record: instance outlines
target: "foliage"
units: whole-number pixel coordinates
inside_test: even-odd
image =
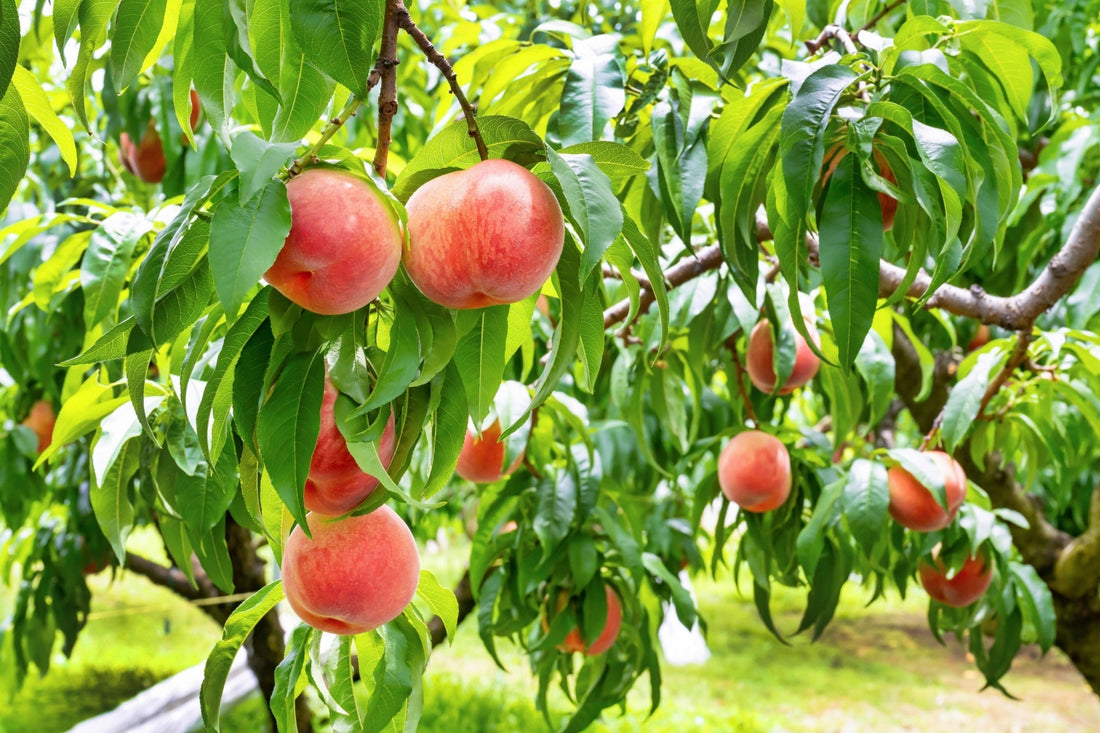
[[[245,526],[280,556],[285,529],[304,520],[303,492],[327,368],[340,394],[337,413],[355,459],[386,486],[357,511],[394,498],[423,537],[465,508],[478,518],[469,560],[476,617],[488,653],[505,636],[529,651],[544,716],[552,684],[576,706],[562,730],[582,730],[645,675],[656,708],[661,685],[655,632],[664,600],[689,624],[698,612],[675,573],[709,547],[713,575],[749,579],[760,620],[778,636],[769,603],[776,585],[810,588],[799,631],[822,634],[847,583],[904,591],[936,544],[951,568],[982,547],[997,567],[991,591],[965,610],[930,605],[931,629],[965,637],[987,684],[999,688],[1021,643],[1055,644],[1063,584],[1021,532],[1049,527],[1058,553],[1090,528],[1099,417],[1096,264],[1082,273],[1070,266],[1096,213],[1083,204],[1100,165],[1096,1],[999,3],[640,0],[605,8],[592,3],[421,3],[402,16],[400,3],[149,0],[0,3],[0,296],[3,300],[0,571],[20,588],[0,649],[18,676],[47,669],[57,633],[68,654],[88,613],[83,567],[109,546],[121,565],[134,527],[155,525],[175,567],[209,593],[257,592],[232,617],[208,665],[207,724],[217,728],[218,675],[282,589],[241,586],[227,527]],[[397,212],[423,182],[479,161],[474,124],[488,154],[525,164],[555,191],[567,219],[566,248],[543,294],[512,304],[456,313],[428,301],[402,271],[368,307],[339,317],[310,314],[261,281],[291,226],[284,181],[317,160],[371,179]],[[327,649],[320,631],[296,629],[273,679],[272,712],[281,730],[295,728],[294,701],[307,680],[344,728],[417,727],[433,614],[456,626],[455,601],[425,577],[415,603],[390,625]],[[960,520],[938,533],[914,534],[889,521],[885,465],[914,465],[911,448],[940,442],[977,469]],[[723,442],[751,423],[777,435],[790,449],[795,480],[791,501],[762,516],[717,503],[716,459]],[[776,371],[782,381],[794,364],[794,330],[815,322],[826,364],[811,387],[785,397],[750,390],[739,359],[761,311],[777,328]],[[526,451],[521,470],[471,497],[453,472],[468,423],[492,411],[505,416],[510,456]],[[623,600],[623,631],[608,654],[579,658],[556,649],[572,626],[598,632],[606,616],[605,584]],[[1065,287],[1028,320],[1016,306],[986,306],[979,296],[1023,292],[1056,253],[1067,258]],[[166,173],[159,183],[143,182],[118,158],[122,133],[137,141],[150,126],[159,131]],[[450,64],[421,62],[414,32],[398,37],[399,66],[380,58],[380,42],[414,23],[453,60],[457,87],[478,104],[476,121],[449,88]],[[23,418],[40,398],[59,408],[52,444],[39,457]],[[976,474],[1010,464],[1041,510]],[[375,446],[391,410],[397,417],[397,451],[386,475]],[[965,358],[961,353],[977,325],[970,318],[1007,328]],[[363,104],[378,78],[395,82],[397,106]],[[918,408],[948,386],[953,385],[933,426]],[[190,88],[196,89],[205,120],[191,130]],[[1081,582],[1094,597],[1099,574],[1087,567]],[[888,230],[880,194],[898,201]]]

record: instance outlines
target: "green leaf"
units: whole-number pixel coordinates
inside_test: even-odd
[[[582,40],[575,40],[573,44],[573,59],[565,78],[557,121],[562,145],[569,145],[602,139],[607,123],[624,108],[626,97],[623,75],[618,52],[619,34],[605,34]]]
[[[827,542],[826,532],[841,511],[840,500],[845,488],[845,483],[839,480],[831,483],[824,488],[814,507],[810,521],[806,523],[798,534],[796,542],[797,557],[807,577],[815,576]],[[827,555],[824,562],[831,560]]]
[[[830,179],[826,189],[820,224],[820,264],[831,320],[835,334],[840,364],[847,368],[853,364],[871,327],[878,297],[879,263],[883,246],[882,211],[875,192],[866,186],[858,172],[856,156],[849,154],[843,158]]]
[[[89,128],[87,115],[85,90],[91,70],[91,64],[94,54],[105,42],[108,23],[118,4],[118,0],[82,0],[78,12],[80,32],[80,46],[77,58],[67,81],[67,86],[79,119],[85,128]]]
[[[632,218],[624,216],[622,234],[624,240],[639,261],[653,289],[655,301],[658,309],[661,331],[661,348],[666,343],[668,336],[670,313],[664,274],[660,267],[657,248],[643,232]]]
[[[66,367],[89,364],[123,358],[126,354],[131,332],[137,324],[135,318],[131,316],[122,321],[101,336],[89,347],[73,358],[60,362],[57,366]]]
[[[155,344],[160,345],[174,338],[185,329],[194,325],[206,308],[212,294],[213,284],[208,261],[201,259],[199,264],[183,281],[156,304],[153,310],[150,336]],[[127,348],[128,352],[132,352],[134,346],[132,342]]]
[[[559,470],[544,476],[536,486],[536,504],[533,528],[541,543],[544,557],[549,557],[568,534],[576,512],[578,488],[575,473],[571,470]]]
[[[455,349],[454,362],[463,366],[461,371],[470,417],[479,424],[487,413],[501,381],[505,365],[504,353],[507,333],[508,306],[501,305],[469,311],[461,311],[458,315],[458,331],[463,334]]]
[[[686,127],[682,115],[691,109],[693,97],[674,106],[671,102],[661,102],[653,108],[651,127],[658,160],[657,178],[666,213],[681,240],[685,242],[691,242],[691,227],[699,203],[703,195],[706,181],[707,157],[705,141],[699,134],[700,130]]]
[[[246,129],[233,136],[230,154],[240,173],[240,201],[248,202],[260,191],[273,184],[272,178],[288,161],[294,154],[297,148],[297,143],[288,143],[274,144],[266,141]]]
[[[28,119],[19,94],[14,85],[9,85],[5,93],[0,99],[0,214],[6,209],[26,171],[30,158]]]
[[[218,297],[230,319],[235,317],[247,293],[256,286],[261,277],[274,262],[284,243],[291,226],[291,213],[285,185],[280,181],[272,181],[265,186],[259,194],[242,203],[232,199],[225,199],[213,214],[210,232],[209,259]]]
[[[117,457],[104,474],[101,482],[93,481],[90,498],[93,510],[98,524],[111,545],[120,563],[124,561],[126,540],[133,526],[135,516],[133,507],[129,497],[129,482],[141,465],[141,441],[130,438],[122,444]]]
[[[0,100],[5,96],[18,61],[20,42],[20,21],[15,0],[0,0]]]
[[[229,554],[225,532],[225,515],[221,519],[213,529],[199,538],[200,542],[195,542],[196,538],[192,532],[191,538],[195,554],[207,575],[217,588],[227,594],[233,594],[234,588],[232,564]]]
[[[231,614],[224,624],[222,638],[214,647],[206,661],[200,692],[200,700],[203,720],[208,730],[219,730],[221,701],[224,688],[233,661],[241,647],[258,622],[285,597],[281,581],[274,581],[250,596]]]
[[[56,48],[63,63],[65,63],[63,52],[65,45],[75,32],[77,20],[77,12],[83,0],[54,0],[52,17]],[[1,17],[4,11],[0,11]]]
[[[292,632],[282,660],[277,666],[275,672],[275,684],[270,701],[270,707],[280,731],[298,731],[295,712],[295,700],[298,695],[298,684],[305,670],[305,664],[309,657],[309,647],[315,632],[313,628],[305,624],[301,624]]]
[[[649,170],[651,164],[633,150],[620,142],[602,140],[576,144],[557,150],[560,155],[586,155],[591,157],[600,169],[611,179],[613,186],[617,187],[628,180]]]
[[[369,398],[352,415],[360,415],[392,401],[406,390],[417,375],[420,363],[420,343],[416,320],[410,308],[399,304],[390,331],[390,343]]]
[[[580,278],[582,283],[600,263],[607,249],[622,231],[623,215],[620,204],[612,190],[610,181],[589,155],[562,155],[548,150],[551,168],[562,188],[564,195],[563,203],[571,221],[581,236],[584,247],[581,260]]]
[[[171,291],[185,282],[197,268],[209,245],[209,222],[196,217],[187,223],[190,213],[182,210],[180,214],[159,233],[135,274],[130,287],[130,293],[134,315],[142,329],[148,333],[154,333],[153,318],[156,304],[164,300]],[[185,200],[184,210],[188,207]]]
[[[425,143],[402,170],[391,191],[400,201],[405,202],[420,185],[446,172],[468,168],[480,161],[476,146],[469,134],[466,122],[458,121],[447,126]],[[478,126],[491,157],[508,159],[523,164],[535,163],[544,156],[546,148],[542,140],[525,122],[511,117],[490,116],[478,116]]]
[[[365,95],[367,79],[375,62],[375,46],[380,38],[384,11],[384,0],[363,0],[359,2],[340,2],[336,0],[301,0],[290,3],[290,26],[302,51],[309,62],[357,95]]]
[[[242,316],[231,325],[224,337],[215,368],[206,383],[196,414],[196,423],[200,444],[207,457],[215,462],[227,436],[229,411],[232,405],[234,376],[238,362],[246,345],[268,316],[267,297],[271,290],[265,288],[248,305]]]
[[[459,387],[464,384],[456,362],[452,360],[443,372],[432,381],[432,398],[435,405],[432,419],[431,448],[431,468],[422,494],[430,496],[439,490],[452,478],[467,428],[468,410],[465,389]]]
[[[1006,355],[1000,348],[980,355],[975,366],[951,391],[944,407],[941,428],[946,451],[952,453],[970,431],[981,408],[981,402],[990,381],[990,374],[1003,360]]]
[[[1014,580],[1017,601],[1024,612],[1024,617],[1035,629],[1040,648],[1045,652],[1053,646],[1056,637],[1057,621],[1050,589],[1031,565],[1009,561],[1009,571]]]
[[[271,81],[267,79],[259,68],[254,57],[249,36],[248,20],[245,0],[223,0],[223,11],[226,30],[225,38],[228,55],[256,86],[277,99],[281,99],[281,95]]]
[[[144,60],[153,49],[164,23],[167,0],[120,0],[115,18],[111,41],[111,62],[114,69],[114,78],[120,91],[126,89],[141,71]]]
[[[219,130],[224,127],[228,117],[225,84],[227,75],[235,76],[235,72],[227,63],[227,52],[223,15],[223,0],[194,0],[193,27],[192,73],[195,88],[204,111],[214,129]]]
[[[403,616],[377,630],[384,640],[384,653],[380,661],[374,668],[370,698],[366,711],[364,733],[375,733],[386,729],[394,719],[398,717],[414,688],[414,671],[418,678],[421,671],[414,669],[414,661],[420,643],[405,632],[412,629],[407,623],[402,624]]]
[[[824,152],[824,135],[833,110],[843,94],[856,78],[855,72],[844,66],[829,64],[818,69],[805,79],[784,111],[781,124],[780,155],[788,200],[787,206],[792,215],[803,219],[812,210],[811,201],[812,191],[820,176]],[[791,282],[792,290],[797,283]],[[793,219],[784,217],[792,223]]]
[[[77,162],[77,151],[72,132],[54,111],[48,96],[33,74],[23,66],[16,65],[12,82],[22,100],[27,112],[53,139],[63,160],[68,167],[71,176],[76,174]]]
[[[145,218],[129,212],[118,212],[106,218],[92,234],[83,258],[80,273],[81,285],[85,293],[84,316],[86,328],[91,329],[116,310],[121,292],[129,272],[133,253],[138,242],[152,227]]]
[[[270,395],[260,409],[257,424],[257,432],[260,454],[276,489],[296,521],[306,528],[303,498],[304,488],[320,428],[320,413],[323,394],[324,370],[324,358],[318,353],[299,353],[290,357],[280,374]]]
[[[847,482],[844,488],[843,507],[849,530],[868,555],[883,535],[884,528],[888,527],[887,514],[889,495],[885,466],[878,462],[859,458],[853,464],[849,472]]]
[[[457,599],[451,590],[440,585],[434,574],[428,570],[422,568],[416,594],[426,603],[430,610],[442,620],[448,640],[453,644],[458,622],[459,608]]]

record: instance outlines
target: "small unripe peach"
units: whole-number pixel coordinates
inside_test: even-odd
[[[966,496],[967,481],[964,469],[949,455],[941,451],[929,451],[924,454],[931,458],[944,479],[948,510],[941,506],[931,491],[900,465],[892,467],[887,472],[890,500],[888,509],[891,516],[901,525],[915,531],[930,532],[947,527],[954,519]]]
[[[412,534],[401,518],[386,505],[370,513],[333,520],[310,513],[306,518],[313,539],[308,538],[299,526],[294,528],[285,544],[282,562],[282,579],[287,600],[298,617],[315,628],[331,633],[349,635],[367,632],[385,624],[399,616],[414,596],[419,578],[419,556]]]
[[[398,220],[390,207],[367,182],[345,171],[313,167],[292,178],[286,187],[291,209],[291,228],[275,261],[264,277],[273,287],[302,308],[318,314],[335,315],[352,312],[374,300],[394,277],[401,260],[403,236]]]
[[[756,430],[748,430],[734,436],[721,451],[718,463],[718,478],[720,487],[725,496],[744,510],[751,512],[763,512],[772,510],[783,504],[789,496],[792,485],[791,467],[788,450],[782,442],[772,435]]]
[[[510,467],[504,468],[506,449],[506,442],[498,442],[502,429],[499,421],[495,421],[491,426],[483,430],[479,439],[471,429],[467,431],[455,470],[459,476],[474,483],[492,483],[514,472],[523,461],[523,453],[519,454]]]
[[[750,334],[746,359],[746,370],[752,382],[757,389],[769,393],[773,392],[776,382],[776,373],[774,367],[774,343],[770,323],[766,318],[757,323]],[[779,390],[778,394],[785,395],[806,384],[814,377],[819,367],[820,361],[801,334],[795,331],[795,362],[790,375]],[[816,328],[808,318],[805,322],[808,331],[816,344],[818,339]]]
[[[945,605],[958,608],[969,606],[980,598],[990,586],[993,575],[993,566],[984,555],[978,557],[970,556],[956,574],[949,580],[943,561],[937,556],[933,557],[934,565],[922,561],[918,570],[921,583],[931,598]]]

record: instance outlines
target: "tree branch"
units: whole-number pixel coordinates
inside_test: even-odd
[[[717,268],[724,262],[720,246],[716,244],[703,249],[665,271],[665,280],[669,288],[677,287],[697,277],[706,272]],[[625,320],[630,311],[630,299],[625,299],[604,310],[604,329],[608,328],[616,323]],[[651,284],[646,283],[649,287],[642,286],[639,298],[638,314],[645,313],[655,300],[655,295]]]
[[[468,128],[468,133],[474,140],[481,160],[489,159],[488,150],[478,127],[474,110],[457,81],[457,77],[449,61],[438,51],[427,37],[412,20],[408,10],[401,0],[393,0],[394,11],[398,26],[408,34],[426,56],[429,61],[438,68],[448,83],[463,112]]]
[[[396,79],[396,68],[399,62],[397,58],[397,37],[399,30],[395,15],[396,0],[387,0],[386,4],[380,52],[375,68],[379,71],[381,81],[378,108],[378,137],[373,165],[374,169],[379,176],[384,179],[386,174],[391,137],[392,121],[398,109]]]

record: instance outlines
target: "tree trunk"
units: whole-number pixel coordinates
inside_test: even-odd
[[[270,700],[275,688],[275,670],[284,657],[285,649],[285,635],[274,608],[258,622],[246,644],[249,666],[257,678],[261,692],[266,700]],[[252,533],[227,516],[226,537],[233,570],[234,585],[237,592],[246,592],[260,589],[267,583],[266,564],[257,555]],[[312,732],[312,718],[305,696],[300,696],[296,701],[296,715],[299,732],[306,733]],[[274,719],[269,710],[272,731],[276,730]]]
[[[968,477],[987,492],[993,507],[1013,509],[1023,515],[1030,525],[1026,528],[1010,526],[1014,543],[1023,561],[1032,566],[1051,590],[1056,619],[1055,646],[1063,651],[1094,692],[1100,698],[1100,596],[1096,593],[1100,578],[1095,571],[1098,560],[1094,547],[1077,551],[1077,567],[1068,568],[1075,546],[1087,542],[1093,546],[1100,533],[1100,490],[1094,498],[1090,524],[1097,526],[1076,539],[1052,525],[1044,514],[1042,504],[1016,481],[1013,464],[1001,465],[998,455],[987,456],[983,465],[978,465],[972,458],[968,440],[955,450],[955,458],[963,465]],[[948,385],[954,378],[956,364],[950,355],[937,355],[931,395],[919,404],[915,399],[920,383],[920,369],[916,352],[900,328],[895,327],[892,351],[896,362],[895,387],[896,393],[923,432],[929,432],[949,395]]]

